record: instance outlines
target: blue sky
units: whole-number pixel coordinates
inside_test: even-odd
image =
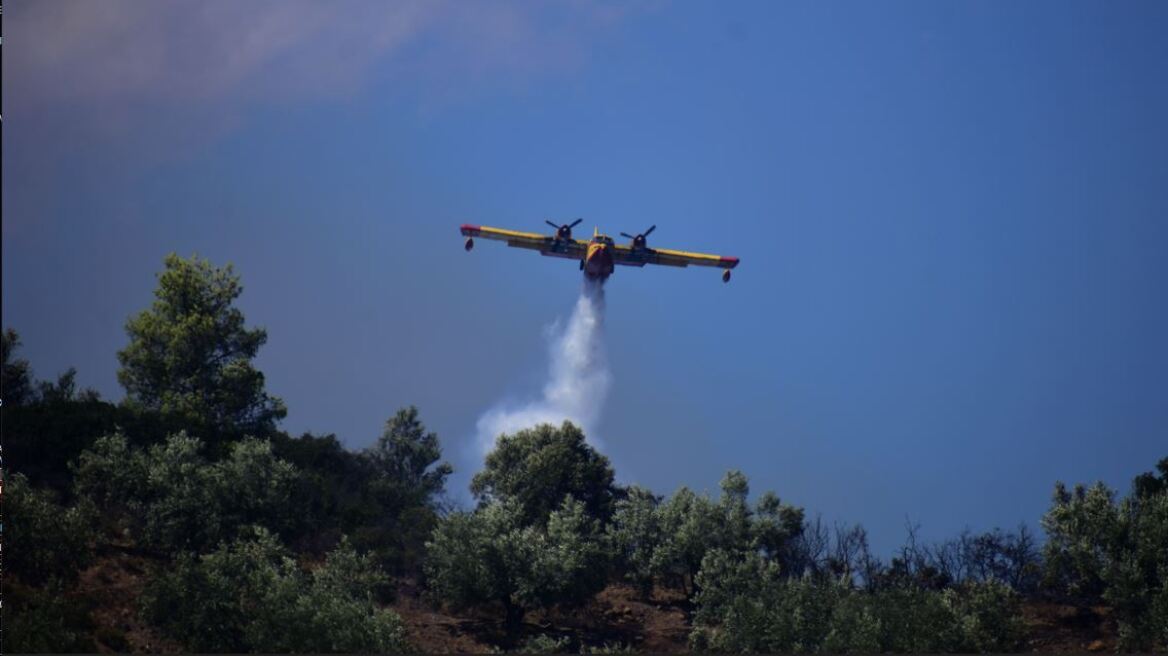
[[[26,355],[43,378],[76,365],[80,382],[119,400],[115,362],[127,316],[149,305],[156,270],[169,250],[234,263],[246,287],[240,303],[250,322],[270,331],[258,363],[290,409],[285,429],[337,433],[349,446],[364,447],[398,406],[417,404],[459,470],[453,486],[461,490],[480,463],[472,444],[476,419],[497,401],[538,396],[547,367],[546,327],[570,312],[580,284],[575,266],[485,242],[468,256],[456,229],[463,222],[539,230],[544,219],[586,218],[581,228],[636,232],[657,223],[653,244],[741,257],[729,286],[710,270],[622,269],[609,281],[606,338],[614,381],[598,429],[621,479],[668,493],[681,485],[712,490],[730,467],[829,521],[863,522],[883,552],[899,543],[908,516],[927,539],[1039,519],[1055,480],[1126,483],[1168,453],[1168,45],[1168,6],[1156,2],[450,3],[110,3],[14,4],[6,16],[3,268],[3,323],[23,334]]]

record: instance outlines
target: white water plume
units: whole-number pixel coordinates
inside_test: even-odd
[[[593,446],[599,446],[594,431],[610,385],[611,377],[605,354],[602,336],[604,308],[603,282],[585,279],[579,298],[566,326],[560,329],[558,322],[551,329],[549,378],[543,390],[541,399],[516,407],[499,404],[485,412],[477,422],[477,442],[483,454],[493,449],[499,435],[548,423],[558,426],[567,419],[582,428]]]

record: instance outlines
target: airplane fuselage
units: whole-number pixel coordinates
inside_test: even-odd
[[[582,268],[587,278],[603,280],[613,273],[614,265],[610,244],[603,240],[594,238],[589,244],[585,258],[582,262]]]

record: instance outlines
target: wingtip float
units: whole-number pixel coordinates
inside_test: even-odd
[[[583,220],[577,219],[571,223],[557,224],[547,221],[555,230],[555,234],[547,235],[463,223],[459,230],[466,237],[464,247],[466,251],[473,250],[475,237],[506,242],[508,246],[538,251],[541,255],[576,260],[587,278],[603,281],[614,272],[616,265],[642,267],[647,264],[681,267],[692,265],[717,267],[723,269],[722,282],[729,282],[732,269],[738,265],[740,258],[666,249],[649,248],[646,237],[656,229],[655,225],[637,235],[619,233],[631,240],[628,244],[616,244],[612,238],[595,230],[590,241],[572,238],[572,229]]]

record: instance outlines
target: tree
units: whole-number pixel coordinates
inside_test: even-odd
[[[6,518],[4,587],[6,603],[3,608],[6,645],[10,651],[29,653],[95,651],[96,647],[88,637],[92,628],[89,604],[70,593],[81,572],[94,561],[92,545],[94,519],[92,506],[84,501],[70,507],[60,505],[50,490],[34,488],[23,474],[5,475],[4,511]]]
[[[145,617],[194,652],[402,652],[407,647],[403,622],[393,611],[376,606],[377,588],[388,580],[368,558],[358,556],[346,541],[328,555],[324,564],[310,573],[304,572],[272,534],[259,527],[237,541],[202,556],[183,554],[172,567],[159,572],[148,584],[141,599]]]
[[[1149,498],[1168,491],[1168,456],[1158,462],[1156,466],[1159,476],[1152,472],[1146,472],[1136,477],[1133,482],[1133,495],[1138,499]]]
[[[1119,629],[1120,649],[1146,651],[1168,646],[1168,537],[1168,489],[1160,484],[1168,477],[1161,460],[1162,479],[1148,473],[1134,479],[1131,494],[1117,502],[1112,491],[1100,483],[1089,488],[1079,485],[1071,493],[1060,483],[1056,485],[1053,503],[1042,522],[1048,538],[1044,551],[1046,568],[1045,583],[1055,591],[1097,602],[1101,600],[1113,607]]]
[[[690,636],[691,645],[698,651],[739,652],[815,652],[829,631],[832,613],[843,590],[839,584],[805,579],[783,580],[776,564],[765,560],[758,552],[732,552],[715,547],[705,555],[696,581],[698,590],[695,595],[694,629]]]
[[[444,491],[445,480],[454,470],[447,461],[436,465],[442,456],[442,450],[436,433],[426,431],[418,416],[418,410],[414,405],[400,410],[386,422],[386,427],[375,445],[365,451],[365,456],[372,466],[376,477],[377,494],[384,499],[386,507],[397,508],[431,506]]]
[[[15,353],[21,345],[21,340],[15,330],[8,328],[0,336],[0,356],[2,356],[2,369],[0,369],[0,397],[6,405],[21,405],[35,400],[35,392],[32,381],[32,374],[29,362],[25,359],[15,357]]]
[[[767,491],[761,495],[756,504],[751,532],[754,541],[767,559],[778,564],[785,574],[797,575],[803,572],[793,572],[797,566],[796,542],[804,530],[804,512],[802,508],[782,503],[779,497],[772,491]]]
[[[458,608],[486,602],[499,602],[504,607],[508,632],[515,633],[527,609],[582,603],[601,590],[607,579],[607,553],[599,522],[588,513],[583,503],[567,496],[559,508],[549,513],[544,526],[538,523],[524,524],[525,512],[517,500],[491,502],[470,513],[453,513],[440,523],[427,545],[426,576],[431,593],[439,600]]]
[[[77,597],[67,585],[56,579],[34,587],[6,579],[4,585],[5,603],[3,608],[4,646],[11,653],[95,653],[99,650],[93,640],[92,602]]]
[[[654,580],[653,553],[664,538],[658,509],[662,499],[644,487],[630,486],[622,498],[616,502],[613,518],[607,529],[616,557],[615,564],[626,579],[637,585],[643,596],[647,597],[651,591]]]
[[[960,631],[963,650],[987,653],[1004,653],[1017,651],[1020,647],[1025,628],[1021,615],[1021,607],[1018,594],[1006,583],[992,578],[987,580],[969,584],[960,589],[952,589],[944,591],[945,602],[956,616]]]
[[[182,417],[193,431],[215,434],[266,434],[287,412],[281,400],[265,393],[263,375],[251,363],[268,336],[263,329],[245,329],[243,313],[233,305],[243,289],[230,264],[220,269],[194,256],[187,260],[172,253],[166,257],[152,307],[131,318],[125,326],[131,343],[117,354],[122,366],[117,375],[133,404]]]
[[[449,463],[440,461],[442,453],[437,434],[427,431],[418,417],[418,408],[411,406],[399,411],[387,421],[383,433],[375,444],[360,454],[363,483],[363,522],[353,527],[355,541],[362,547],[375,551],[383,563],[393,571],[401,571],[420,564],[425,541],[435,525],[446,479],[453,470]]]
[[[746,476],[739,471],[733,469],[725,475],[720,484],[722,494],[716,502],[704,495],[700,496],[684,487],[660,506],[658,514],[662,539],[652,554],[653,569],[659,575],[681,584],[684,590],[691,593],[694,588],[687,586],[687,582],[694,582],[704,558],[711,550],[720,549],[733,555],[756,550],[767,561],[784,567],[793,559],[794,541],[803,531],[803,509],[783,504],[773,492],[764,492],[755,508],[748,503],[749,485]]]
[[[1071,493],[1061,481],[1055,487],[1052,506],[1042,519],[1042,525],[1047,534],[1047,542],[1044,548],[1044,560],[1046,564],[1045,582],[1048,587],[1073,596],[1096,601],[1105,589],[1104,572],[1110,566],[1123,532],[1120,515],[1114,501],[1114,492],[1101,482],[1087,488],[1078,484]]]
[[[315,553],[322,553],[336,545],[342,534],[353,535],[359,527],[369,525],[379,520],[381,513],[370,500],[369,485],[371,470],[360,454],[346,449],[334,434],[319,436],[306,433],[295,439],[277,431],[272,440],[274,454],[292,464],[300,472],[293,495],[293,503],[299,511],[293,533],[296,539],[296,546]]]
[[[66,508],[57,503],[49,491],[33,488],[21,473],[8,476],[4,511],[7,519],[5,573],[14,575],[25,584],[42,585],[49,581],[74,582],[79,574],[94,558],[91,547],[93,516],[92,507],[85,503]]]
[[[512,499],[520,506],[523,524],[546,522],[548,516],[570,496],[583,504],[590,516],[606,522],[611,516],[614,497],[614,473],[608,459],[586,443],[584,432],[566,420],[560,428],[545,424],[510,435],[500,435],[495,449],[487,456],[484,469],[475,475],[471,484],[471,492],[483,503]]]
[[[293,466],[275,456],[268,441],[249,438],[232,444],[226,457],[213,463],[203,455],[203,442],[181,433],[168,438],[165,443],[145,449],[129,447],[125,437],[117,434],[99,439],[93,449],[84,453],[75,466],[78,494],[95,501],[111,521],[121,519],[143,545],[169,554],[183,550],[204,551],[233,538],[240,527],[256,523],[278,533],[290,529],[297,511],[292,493],[298,474]]]
[[[897,653],[971,651],[1015,651],[1020,645],[1022,626],[1017,595],[1005,585],[994,581],[941,591],[915,587],[888,588],[876,591],[857,589],[843,578],[782,578],[775,563],[766,561],[757,550],[737,554],[715,548],[706,555],[699,573],[691,645],[697,649],[724,652],[888,652]]]
[[[653,552],[652,561],[653,570],[669,582],[679,583],[688,595],[693,588],[687,581],[694,581],[707,551],[715,546],[715,536],[719,529],[719,518],[714,504],[705,496],[699,496],[683,486],[662,504],[659,511],[661,532],[665,537]]]

